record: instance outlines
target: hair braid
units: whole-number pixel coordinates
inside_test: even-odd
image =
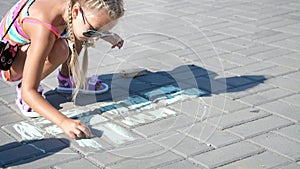
[[[73,30],[73,26],[72,9],[74,4],[74,0],[70,0],[69,2],[68,11],[68,26],[69,40],[69,44],[71,52],[71,59],[69,63],[69,65],[75,84],[75,89],[73,93],[73,99],[76,99],[76,97],[78,93],[80,88],[85,88],[86,84],[85,76],[83,72],[80,69],[78,58],[78,54],[76,48],[76,41],[75,36]]]
[[[88,47],[88,43],[83,43],[84,53],[82,67],[82,71],[80,68],[78,58],[78,53],[76,47],[76,39],[73,30],[73,23],[72,10],[75,3],[77,2],[82,5],[88,8],[93,9],[103,9],[101,8],[107,9],[109,17],[114,20],[119,18],[124,15],[123,0],[69,0],[68,7],[68,22],[69,44],[71,52],[71,59],[69,63],[69,65],[74,81],[75,85],[75,89],[73,93],[73,100],[75,100],[80,88],[86,88],[86,80],[85,75],[87,71],[88,59],[88,53],[87,49]]]

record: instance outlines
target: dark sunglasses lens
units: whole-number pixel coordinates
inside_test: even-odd
[[[84,36],[89,37],[93,37],[97,36],[97,32],[91,30],[87,30],[89,31],[83,32],[83,34]]]

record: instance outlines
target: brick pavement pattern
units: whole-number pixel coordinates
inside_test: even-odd
[[[90,126],[94,136],[89,139],[70,140],[59,128],[43,118],[30,119],[21,115],[15,103],[16,94],[15,89],[16,83],[0,82],[0,168],[45,168],[64,169],[68,168],[145,169],[155,168],[168,169],[190,169],[203,168],[234,169],[239,168],[248,169],[272,168],[293,169],[300,168],[300,4],[299,0],[184,0],[177,1],[166,0],[125,0],[126,13],[113,30],[124,38],[125,42],[123,50],[111,49],[109,45],[100,41],[96,41],[96,47],[88,49],[90,54],[88,75],[98,75],[110,88],[109,92],[101,95],[80,95],[74,104],[71,100],[71,95],[58,93],[55,91],[57,70],[41,82],[45,90],[44,97],[54,106],[71,118],[78,119]],[[132,78],[124,78],[120,72],[135,68],[145,68],[148,74]],[[16,0],[0,1],[0,14],[1,18]]]

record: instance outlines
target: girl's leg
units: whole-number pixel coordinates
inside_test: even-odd
[[[55,43],[44,64],[44,66],[42,74],[42,80],[46,77],[56,69],[57,67],[65,62],[69,56],[69,48],[67,44],[66,40],[60,39],[58,39]],[[10,70],[10,77],[12,81],[16,81],[21,79],[22,77],[23,69],[27,55],[28,48],[30,47],[28,44],[27,46],[23,46],[19,52],[18,53],[12,66]]]

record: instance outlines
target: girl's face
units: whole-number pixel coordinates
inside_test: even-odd
[[[87,9],[82,7],[78,5],[74,7],[74,14],[75,16],[73,20],[73,30],[75,35],[78,40],[82,41],[86,41],[90,38],[85,36],[84,37],[83,33],[89,31],[97,31],[103,33],[108,32],[115,24],[113,20],[109,17],[107,13],[108,13],[106,9],[101,9],[100,11],[96,9]]]

